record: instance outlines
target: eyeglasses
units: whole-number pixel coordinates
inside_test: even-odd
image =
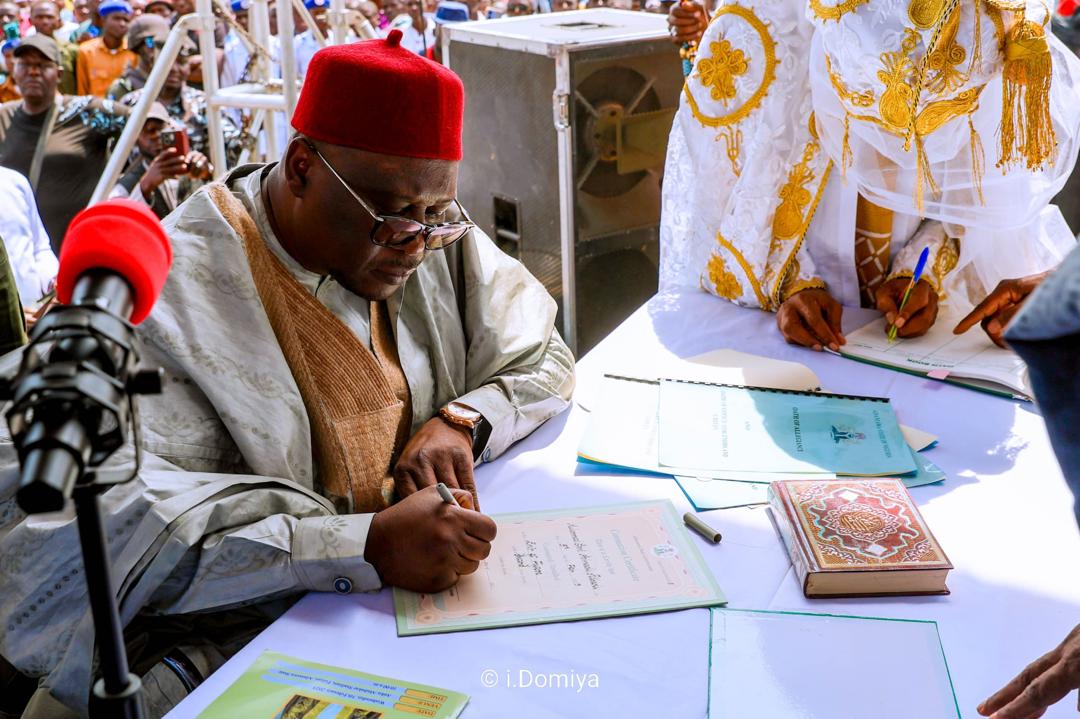
[[[457,221],[429,224],[397,215],[382,215],[354,191],[316,147],[309,141],[303,140],[304,144],[311,149],[333,175],[365,211],[370,215],[374,222],[369,239],[376,245],[391,248],[400,248],[408,246],[418,237],[422,238],[426,250],[441,250],[457,242],[469,233],[476,225],[455,197],[454,202],[465,221]]]

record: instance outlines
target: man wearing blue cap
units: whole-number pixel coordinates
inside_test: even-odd
[[[137,62],[125,70],[109,87],[105,97],[114,100],[119,100],[125,95],[144,86],[160,50],[168,38],[170,27],[168,21],[159,15],[145,13],[131,21],[127,36],[127,48],[137,56]]]
[[[441,63],[442,59],[441,51],[442,45],[441,32],[444,25],[452,23],[466,22],[470,20],[469,6],[464,3],[453,0],[444,0],[437,5],[434,18],[435,28],[435,42],[431,50],[430,58]]]
[[[14,50],[18,45],[20,41],[12,39],[4,42],[0,48],[3,56],[4,68],[0,73],[0,103],[4,103],[20,99],[20,94],[14,80],[13,72],[14,62],[13,54]]]
[[[106,0],[97,7],[102,26],[102,36],[83,43],[79,48],[76,63],[77,94],[105,97],[110,86],[129,67],[137,64],[139,58],[126,46],[126,37],[133,12],[130,4],[124,0]]]

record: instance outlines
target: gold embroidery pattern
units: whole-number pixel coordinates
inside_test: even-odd
[[[915,124],[915,131],[918,136],[923,137],[929,136],[949,121],[958,117],[972,113],[978,107],[978,98],[984,86],[980,86],[963,91],[951,99],[937,101],[930,103],[920,112]]]
[[[796,294],[804,290],[811,289],[826,289],[827,285],[822,279],[818,278],[802,279],[804,280],[794,279],[798,272],[789,272],[789,279],[785,282],[780,295],[780,300],[781,304],[789,299]]]
[[[917,27],[924,30],[932,28],[938,22],[944,10],[945,5],[943,0],[913,0],[909,3],[908,10],[908,16],[912,23]]]
[[[824,169],[816,194],[805,215],[798,236],[784,265],[776,277],[771,296],[774,301],[773,306],[779,305],[782,283],[788,276],[792,267],[797,261],[797,254],[804,240],[808,228],[815,214],[828,181],[833,165],[831,159]]]
[[[946,238],[939,247],[934,259],[932,270],[932,274],[936,281],[935,288],[943,300],[947,296],[941,291],[944,284],[945,278],[957,265],[959,258],[959,241],[955,238]]]
[[[967,51],[957,40],[960,18],[960,7],[958,4],[945,23],[939,44],[926,58],[929,75],[927,86],[930,91],[938,95],[953,91],[963,85],[969,78],[957,68],[967,59]]]
[[[732,170],[736,177],[740,176],[741,170],[738,161],[740,155],[743,136],[740,128],[731,126],[727,126],[719,128],[715,141],[723,141],[725,144],[725,153],[732,167]]]
[[[718,253],[713,253],[708,263],[708,276],[718,295],[729,300],[735,300],[742,296],[743,290],[741,284],[735,274],[729,271],[723,258]]]
[[[742,50],[733,48],[730,41],[721,37],[719,41],[710,43],[711,57],[703,58],[698,64],[698,75],[703,85],[711,88],[711,96],[714,101],[721,101],[726,108],[730,100],[736,97],[735,77],[746,74],[749,68],[749,64]]]
[[[866,4],[870,0],[844,0],[834,5],[826,5],[819,0],[810,0],[810,6],[815,16],[822,21],[837,21],[846,14],[854,11],[860,6]]]
[[[861,92],[855,92],[848,89],[844,84],[842,80],[834,71],[828,54],[826,52],[825,56],[827,71],[831,83],[838,97],[854,106],[864,108],[868,108],[872,107],[875,101],[875,95],[872,90],[868,90]]]
[[[878,71],[877,76],[886,87],[878,102],[880,118],[888,125],[898,130],[905,130],[911,121],[915,100],[915,91],[911,85],[911,78],[914,71],[914,66],[909,56],[918,43],[919,34],[907,27],[900,51],[882,53],[880,57],[883,69]]]
[[[732,245],[722,234],[717,233],[717,241],[723,249],[727,250],[736,260],[750,283],[761,308],[768,310],[771,306],[768,299],[763,293],[759,282],[753,271],[752,267],[739,250]],[[711,269],[712,261],[710,259],[710,279],[712,276]],[[741,284],[739,294],[742,295]],[[715,253],[713,257],[719,257]]]
[[[746,101],[731,112],[723,115],[713,116],[705,115],[701,110],[690,88],[690,81],[684,85],[684,93],[693,116],[704,126],[717,128],[732,125],[742,121],[758,108],[776,77],[776,67],[779,62],[776,55],[776,44],[771,36],[767,25],[750,9],[737,5],[726,5],[717,10],[711,22],[716,22],[730,14],[744,21],[752,27],[760,38],[764,60],[761,83]],[[703,58],[698,61],[699,66],[709,58]]]
[[[809,165],[819,149],[818,143],[812,140],[806,145],[800,162],[793,166],[788,175],[787,181],[780,189],[778,194],[781,201],[774,214],[772,246],[770,252],[777,251],[780,241],[792,239],[798,235],[803,223],[803,214],[806,207],[813,199],[812,193],[806,188],[815,176]]]

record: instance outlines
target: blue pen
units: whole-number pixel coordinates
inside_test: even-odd
[[[898,315],[904,308],[913,289],[919,281],[924,270],[929,256],[929,247],[925,247],[922,251],[918,260],[914,273],[904,294],[897,312]],[[887,337],[890,342],[895,341],[898,330],[894,323],[888,328]]]

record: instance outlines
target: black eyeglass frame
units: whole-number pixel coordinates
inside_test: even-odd
[[[376,245],[393,249],[399,249],[412,243],[418,235],[423,239],[426,250],[431,251],[444,249],[463,239],[476,225],[456,197],[452,200],[465,220],[429,224],[410,218],[391,214],[385,215],[381,214],[359,195],[341,176],[314,144],[306,138],[300,140],[318,157],[331,173],[363,209],[367,212],[374,222],[368,239]],[[393,242],[379,241],[376,237],[381,227],[396,222],[418,226],[414,232],[406,231],[393,233],[408,235],[403,239]],[[432,233],[445,228],[457,228],[461,230],[460,234],[452,239],[433,247],[430,242]]]

